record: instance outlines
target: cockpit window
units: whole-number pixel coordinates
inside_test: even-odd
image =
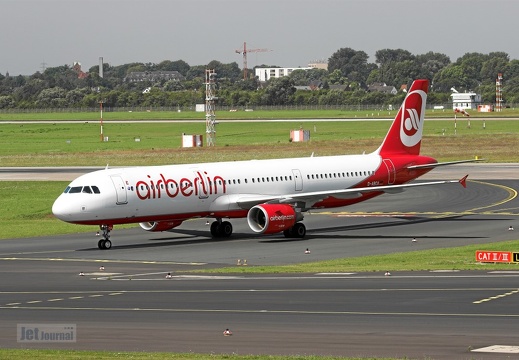
[[[68,186],[67,187],[64,191],[64,193],[70,193],[68,194],[77,193],[96,194],[100,194],[100,189],[96,186],[76,186],[72,187]]]
[[[83,187],[82,186],[79,186],[75,187],[71,187],[69,191],[69,193],[79,193],[81,192]]]

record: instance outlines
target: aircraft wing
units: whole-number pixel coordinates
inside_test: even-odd
[[[459,183],[466,188],[466,181],[468,174],[461,179],[457,180],[437,181],[407,184],[378,186],[322,191],[297,193],[282,195],[262,195],[258,196],[252,195],[239,197],[236,201],[239,206],[244,209],[248,209],[258,204],[267,203],[293,204],[298,202],[302,202],[306,203],[306,208],[310,207],[314,204],[327,198],[332,196],[336,198],[344,199],[360,197],[363,193],[377,192],[381,192],[393,194],[398,193],[410,188],[424,186],[429,186],[455,183]]]

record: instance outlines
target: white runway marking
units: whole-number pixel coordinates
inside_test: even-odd
[[[482,352],[497,353],[518,354],[519,354],[519,346],[499,345],[493,345],[487,347],[471,350],[473,352]]]

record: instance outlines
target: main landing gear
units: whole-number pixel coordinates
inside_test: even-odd
[[[109,241],[110,236],[110,232],[113,228],[113,226],[111,225],[100,225],[100,229],[102,232],[102,239],[98,241],[98,248],[102,250],[107,250],[111,248],[112,244],[110,240]]]
[[[304,224],[302,223],[295,223],[294,226],[289,229],[283,231],[284,236],[287,238],[303,238],[306,234],[306,228]]]
[[[230,237],[233,231],[233,229],[232,224],[228,221],[223,221],[220,219],[218,219],[212,223],[210,229],[211,235],[216,238],[221,237]]]

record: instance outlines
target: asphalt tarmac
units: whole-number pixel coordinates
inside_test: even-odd
[[[30,239],[2,240],[0,247],[0,348],[54,348],[212,353],[318,355],[424,358],[431,359],[493,359],[518,357],[519,347],[519,268],[513,265],[505,272],[478,271],[470,272],[404,272],[376,273],[211,276],[189,273],[193,270],[211,267],[252,265],[273,265],[477,244],[517,239],[519,207],[517,165],[500,164],[494,170],[480,163],[438,169],[433,172],[443,179],[460,178],[471,169],[467,190],[457,184],[409,190],[397,195],[386,195],[355,206],[306,214],[307,237],[301,241],[277,236],[255,236],[243,220],[233,220],[234,234],[229,240],[212,240],[204,219],[186,222],[174,232],[149,233],[139,229],[115,229],[112,234],[113,248],[107,251],[98,250],[95,232]],[[21,342],[17,327],[32,324],[67,324],[76,326],[75,342]],[[499,344],[497,352],[475,350]],[[222,336],[227,327],[233,332],[233,336]]]

